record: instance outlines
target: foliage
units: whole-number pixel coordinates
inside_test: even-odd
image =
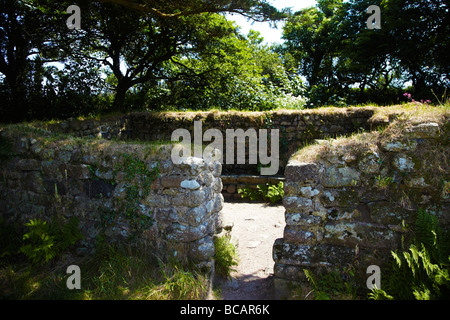
[[[439,227],[437,217],[419,209],[417,216],[414,233],[414,238],[408,249],[401,252],[392,252],[393,261],[392,271],[388,274],[386,283],[384,290],[376,289],[368,296],[372,299],[393,299],[408,300],[415,299],[419,300],[442,299],[448,299],[450,295],[450,239],[448,231],[444,231]]]
[[[142,92],[149,90],[144,104],[152,108],[158,107],[162,109],[175,107],[180,109],[199,110],[214,108],[225,110],[247,110],[251,111],[268,110],[275,108],[287,108],[300,109],[305,103],[303,97],[303,87],[301,79],[294,76],[290,77],[285,71],[280,56],[269,47],[261,43],[263,39],[258,32],[252,31],[245,37],[238,34],[238,28],[221,16],[211,16],[207,22],[229,28],[229,33],[221,38],[207,43],[201,54],[187,55],[167,63],[164,67],[168,75],[172,78],[167,81],[162,81],[157,85],[142,87]],[[183,70],[194,72],[194,76],[177,78],[176,74]]]
[[[253,19],[264,21],[281,19],[284,15],[265,1],[226,1],[200,2],[195,0],[163,2],[147,0],[148,8],[128,1],[78,1],[81,12],[90,12],[82,15],[82,30],[69,30],[64,22],[68,16],[66,8],[74,3],[67,1],[31,0],[22,1],[2,0],[1,5],[0,26],[3,34],[0,43],[0,96],[5,103],[0,108],[0,114],[4,120],[13,121],[35,118],[50,118],[67,117],[114,110],[127,111],[134,107],[142,108],[142,103],[148,101],[147,93],[158,95],[160,82],[184,80],[197,82],[199,78],[214,70],[206,69],[197,73],[197,69],[185,64],[183,59],[200,55],[221,59],[223,48],[218,43],[237,31],[217,13],[235,12]]]
[[[307,96],[310,102],[309,106],[336,105],[373,102],[378,104],[397,103],[405,100],[402,96],[405,85],[410,80],[413,85],[413,93],[425,100],[431,100],[438,95],[432,94],[431,89],[437,90],[441,94],[449,84],[450,74],[443,52],[448,50],[449,42],[447,35],[449,31],[448,14],[448,2],[444,0],[430,1],[396,0],[391,1],[371,0],[320,0],[315,7],[306,8],[289,16],[283,30],[283,37],[286,41],[278,49],[284,54],[286,68],[292,73],[305,77],[307,81]],[[370,5],[378,5],[382,13],[382,29],[374,30],[367,29],[365,22],[369,16],[366,11]]]
[[[2,35],[0,43],[0,115],[2,121],[18,121],[34,119],[64,118],[116,111],[125,112],[133,110],[201,110],[208,109],[261,111],[275,109],[297,109],[327,105],[341,106],[360,103],[393,104],[407,101],[405,91],[424,100],[444,105],[450,81],[450,73],[448,61],[449,37],[448,1],[383,0],[319,0],[317,5],[294,13],[276,9],[265,0],[214,1],[182,0],[164,2],[155,0],[131,1],[127,0],[77,1],[83,16],[81,30],[69,30],[64,22],[68,17],[66,10],[72,1],[27,0],[1,0],[0,28]],[[265,46],[259,33],[252,31],[246,36],[224,16],[225,12],[233,12],[257,21],[277,21],[288,16],[283,31],[284,43],[277,46]],[[382,13],[382,27],[379,31],[366,29],[367,9],[371,4],[380,6]]]
[[[78,224],[79,222],[77,218],[72,218],[65,223],[60,220],[53,220],[49,223],[40,219],[32,219],[24,225],[29,229],[23,236],[24,244],[20,247],[20,252],[24,253],[34,264],[37,264],[49,261],[56,257],[78,241],[78,240],[82,239],[82,235],[78,228]]]
[[[159,165],[156,166],[150,170],[147,167],[146,163],[130,154],[122,154],[123,161],[116,164],[114,171],[115,176],[118,172],[122,172],[125,184],[124,188],[125,196],[119,205],[118,212],[121,216],[125,218],[138,230],[146,229],[153,224],[150,212],[141,212],[140,201],[147,197],[151,191],[151,186],[159,174]]]
[[[306,295],[313,293],[315,300],[325,300],[351,298],[356,298],[356,284],[353,278],[354,274],[353,269],[349,268],[343,272],[335,271],[329,272],[318,277],[315,277],[311,271],[307,269],[303,270],[308,281],[313,290]]]
[[[393,183],[394,179],[391,177],[383,177],[380,175],[379,175],[375,177],[376,182],[375,186],[379,189],[381,190],[385,190]]]
[[[195,272],[184,270],[176,265],[168,273],[163,269],[163,274],[165,281],[162,286],[165,293],[172,299],[178,300],[182,300],[191,299],[189,300],[201,299],[204,297],[206,290],[206,286],[204,282],[198,279],[199,275]]]
[[[24,263],[0,265],[0,290],[3,298],[14,299],[46,299],[109,300],[114,299],[149,300],[192,299],[205,299],[208,288],[208,277],[200,272],[196,268],[183,266],[178,261],[168,261],[164,262],[156,258],[151,252],[138,250],[123,246],[108,246],[92,255],[77,259],[77,263],[82,271],[82,281],[80,290],[68,290],[66,284],[67,275],[66,270],[67,266],[73,263],[73,257],[69,256],[58,265],[38,265],[28,269]]]
[[[268,202],[273,204],[282,201],[284,194],[284,185],[282,181],[277,184],[273,184],[267,183],[264,185],[257,185],[257,189],[253,189],[247,186],[243,188],[238,188],[238,193],[241,194],[241,198],[250,200],[255,201],[263,201]]]
[[[215,253],[214,257],[215,261],[215,270],[219,275],[223,276],[228,277],[232,271],[236,270],[232,267],[238,265],[236,248],[231,242],[229,234],[224,236],[215,237],[214,241]]]

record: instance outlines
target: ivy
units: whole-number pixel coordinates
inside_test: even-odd
[[[137,231],[145,229],[149,227],[153,224],[153,221],[149,214],[142,214],[141,209],[141,201],[147,197],[150,193],[152,184],[159,175],[159,164],[154,168],[149,170],[145,162],[129,154],[125,153],[122,155],[123,161],[117,164],[114,169],[114,177],[116,177],[119,172],[125,173],[123,175],[123,181],[125,182],[124,199],[120,200],[118,211],[115,215],[120,216],[128,220]],[[114,217],[108,216],[106,221],[111,222]]]

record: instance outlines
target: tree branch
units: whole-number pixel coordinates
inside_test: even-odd
[[[273,19],[268,18],[262,13],[252,12],[251,8],[243,8],[233,1],[231,5],[227,7],[220,7],[205,3],[200,6],[194,6],[188,9],[182,9],[174,13],[165,13],[156,8],[150,7],[144,4],[139,4],[129,0],[96,0],[104,3],[108,3],[120,5],[136,11],[147,14],[151,14],[160,18],[174,18],[205,13],[234,13],[239,14],[249,19],[251,19],[257,22],[262,22]],[[280,15],[272,20],[278,20],[282,18]],[[270,13],[274,15],[276,10],[272,7],[275,10]]]

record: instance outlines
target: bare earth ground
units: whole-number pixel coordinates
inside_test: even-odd
[[[224,223],[233,225],[231,233],[233,243],[237,244],[237,248],[239,259],[239,265],[235,267],[236,271],[231,273],[231,279],[216,278],[216,286],[221,286],[221,296],[223,300],[268,300],[273,299],[273,290],[272,281],[274,262],[272,256],[272,248],[275,240],[282,237],[285,224],[284,207],[257,203],[225,203],[222,210]]]

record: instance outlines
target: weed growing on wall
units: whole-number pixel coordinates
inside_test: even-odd
[[[159,175],[159,165],[149,171],[145,162],[129,154],[124,153],[122,156],[122,161],[116,165],[114,172],[114,177],[121,171],[123,174],[123,180],[125,183],[124,191],[125,197],[120,201],[118,211],[116,214],[128,220],[136,230],[143,230],[151,226],[153,222],[149,212],[141,212],[141,201],[147,197],[150,193],[152,184]],[[108,217],[111,222],[110,217]]]

